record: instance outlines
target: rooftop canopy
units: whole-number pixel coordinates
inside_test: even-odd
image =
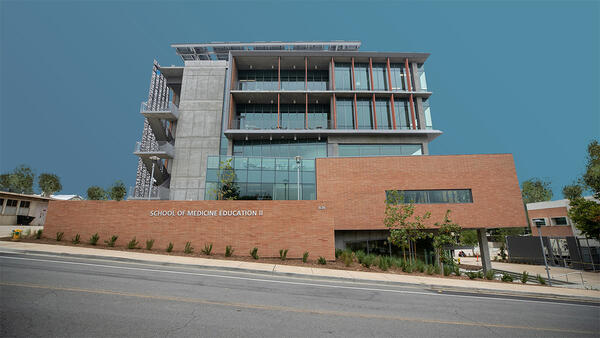
[[[321,41],[299,42],[288,42],[275,41],[271,42],[220,42],[202,43],[180,44],[172,44],[171,46],[176,49],[176,53],[181,56],[184,61],[189,60],[228,60],[229,55],[229,51],[277,51],[281,50],[324,51],[355,51],[359,49],[361,45],[361,41],[331,41],[327,42]]]

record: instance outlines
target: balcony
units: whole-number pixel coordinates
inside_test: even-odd
[[[155,106],[149,106],[147,102],[141,102],[140,113],[150,119],[160,119],[170,121],[174,121],[178,119],[179,114],[177,106],[171,102],[168,102],[167,104]]]
[[[152,150],[147,147],[142,147],[141,142],[137,141],[134,150],[134,154],[138,156],[143,159],[146,158],[150,158],[154,157],[158,159],[170,159],[174,158],[174,147],[171,143],[164,141],[158,141],[158,149]]]

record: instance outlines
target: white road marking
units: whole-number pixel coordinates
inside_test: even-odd
[[[143,268],[129,267],[100,264],[93,264],[77,262],[50,260],[20,257],[10,257],[0,255],[0,258],[8,259],[21,260],[56,263],[88,266],[151,272],[198,276],[230,279],[245,280],[259,282],[321,287],[326,288],[334,288],[367,291],[388,292],[392,293],[420,295],[440,297],[450,297],[467,298],[485,301],[492,300],[497,300],[511,302],[540,303],[545,304],[550,304],[562,306],[568,306],[591,307],[598,308],[594,305],[576,304],[567,303],[532,300],[515,299],[507,298],[458,295],[439,293],[421,292],[401,290],[374,288],[332,285],[312,283],[285,281],[266,279],[245,277],[210,274],[167,270]]]

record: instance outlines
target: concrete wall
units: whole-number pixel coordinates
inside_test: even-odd
[[[339,155],[339,144],[418,144],[422,145],[423,155],[429,155],[427,136],[348,136],[344,136],[329,136],[327,140],[328,146],[328,156],[335,157]]]
[[[44,231],[44,237],[54,238],[56,232],[64,232],[64,238],[69,240],[77,234],[86,240],[95,233],[99,233],[101,246],[111,235],[119,235],[116,246],[124,246],[135,236],[143,247],[146,239],[155,239],[154,248],[165,249],[169,242],[174,242],[174,251],[182,251],[187,241],[191,242],[197,253],[203,248],[205,243],[213,243],[213,253],[224,254],[226,245],[232,245],[235,251],[234,255],[249,256],[249,251],[256,246],[260,257],[279,257],[279,249],[289,249],[288,258],[299,258],[308,250],[312,260],[322,256],[329,260],[334,259],[334,244],[333,221],[327,203],[316,201],[120,201],[51,201]],[[190,216],[186,212],[196,210],[252,210],[263,212],[255,216]],[[183,216],[152,216],[150,212],[158,210],[171,211],[185,211]]]
[[[182,86],[179,107],[180,116],[177,125],[175,145],[175,156],[172,167],[170,187],[170,200],[200,200],[204,199],[207,158],[210,155],[218,155],[221,132],[221,125],[225,79],[227,61],[186,61],[182,81]]]

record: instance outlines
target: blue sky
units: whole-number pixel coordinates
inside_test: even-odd
[[[146,99],[153,58],[163,65],[182,65],[169,44],[185,42],[228,41],[359,40],[363,42],[361,50],[432,53],[426,65],[434,127],[445,132],[429,146],[431,154],[513,153],[520,182],[534,176],[551,180],[555,199],[562,198],[561,189],[583,172],[586,144],[600,136],[599,2],[550,1],[509,2],[358,2],[282,1],[270,2],[96,1],[67,2],[37,1],[0,1],[0,172],[8,172],[21,163],[29,165],[38,173],[53,172],[62,177],[63,192],[84,195],[89,185],[108,186],[119,178],[128,186],[134,185],[137,160],[132,151],[144,124],[138,105]]]

